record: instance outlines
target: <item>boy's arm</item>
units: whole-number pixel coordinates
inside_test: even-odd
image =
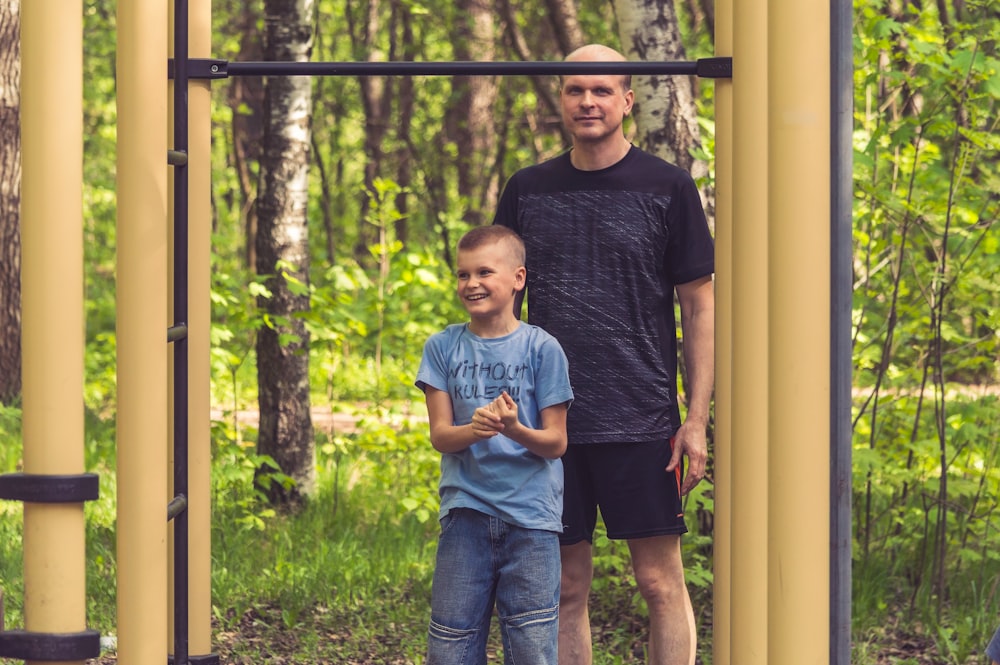
[[[491,405],[492,409],[500,418],[504,435],[536,454],[547,459],[556,459],[564,455],[567,445],[567,428],[566,428],[568,404],[562,403],[541,409],[541,429],[534,429],[524,425],[517,419],[517,405],[507,393],[503,392]]]
[[[439,390],[428,385],[425,388],[425,399],[428,409],[431,443],[436,450],[442,453],[455,453],[464,450],[476,442],[496,434],[499,420],[491,429],[487,420],[479,417],[474,418],[473,422],[465,425],[455,425],[451,398],[448,392]]]

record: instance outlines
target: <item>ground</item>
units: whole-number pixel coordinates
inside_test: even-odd
[[[393,645],[399,646],[400,636],[396,626],[386,626],[383,635],[358,636],[327,626],[306,626],[303,631],[323,631],[316,636],[327,653],[310,661],[302,656],[302,642],[299,631],[274,628],[282,625],[279,609],[262,612],[251,610],[230,630],[216,630],[214,648],[222,665],[309,665],[316,663],[343,665],[409,665],[412,661],[392,655]],[[945,665],[950,662],[938,654],[932,638],[910,633],[896,626],[888,625],[878,645],[868,645],[860,662],[870,665]],[[643,664],[641,639],[635,639],[631,645],[632,658],[625,663]],[[86,665],[116,665],[117,659],[112,653],[100,658],[86,661]],[[595,625],[595,640],[601,640],[604,629]],[[490,657],[489,664],[502,663],[502,659]],[[703,652],[709,648],[702,643],[699,650]],[[624,626],[618,625],[613,630],[620,632]],[[637,635],[642,629],[636,624]],[[704,663],[700,657],[697,665]]]

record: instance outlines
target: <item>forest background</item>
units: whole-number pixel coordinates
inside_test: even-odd
[[[471,225],[489,223],[499,190],[515,170],[565,150],[554,79],[481,77],[234,79],[213,83],[212,202],[213,598],[215,634],[224,662],[421,663],[435,541],[437,456],[430,446],[413,377],[426,336],[464,315],[453,293],[453,242]],[[1000,3],[995,0],[856,0],[854,7],[853,587],[853,663],[976,663],[1000,616],[997,521],[1000,498],[998,381],[1000,294],[997,218],[1000,207],[999,67]],[[261,2],[215,1],[213,9],[213,56],[231,60],[558,60],[578,45],[595,41],[617,46],[637,60],[695,59],[714,55],[712,0],[495,0],[269,0]],[[115,633],[115,2],[84,0],[85,20],[86,460],[101,477],[101,500],[88,505],[88,621],[105,635]],[[17,190],[16,36],[17,2],[0,2],[0,182],[0,472],[15,471],[20,463]],[[713,213],[713,83],[677,78],[638,81],[638,121],[627,126],[634,142],[692,170]],[[643,607],[629,576],[627,550],[598,534],[593,609],[598,663],[642,663]],[[688,499],[685,557],[698,620],[701,662],[711,662],[712,484],[709,478]],[[0,576],[9,627],[21,621],[21,507],[0,502]],[[293,415],[277,426],[277,411]]]

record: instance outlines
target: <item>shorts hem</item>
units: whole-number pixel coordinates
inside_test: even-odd
[[[649,538],[667,535],[683,535],[689,532],[685,524],[673,527],[653,529],[631,534],[615,533],[608,532],[607,536],[609,540],[627,540]]]

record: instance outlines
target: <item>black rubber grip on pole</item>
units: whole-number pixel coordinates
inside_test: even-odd
[[[95,500],[99,497],[99,476],[90,473],[67,475],[13,473],[0,475],[0,499],[37,503],[76,503]]]
[[[0,657],[28,661],[53,661],[57,662],[78,661],[98,657],[100,653],[100,635],[97,631],[89,630],[73,633],[42,633],[19,630],[0,631]]]

